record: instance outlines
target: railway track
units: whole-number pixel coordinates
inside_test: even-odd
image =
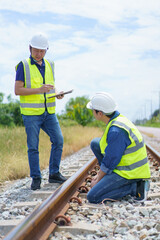
[[[116,201],[99,204],[89,204],[86,199],[86,197],[90,184],[91,177],[94,176],[99,169],[97,162],[93,155],[90,151],[80,159],[74,165],[70,166],[71,173],[69,173],[69,179],[61,186],[55,186],[54,192],[49,191],[50,196],[44,200],[41,204],[35,206],[34,211],[31,213],[5,236],[3,240],[31,240],[60,239],[124,239],[160,239],[160,178],[159,176],[160,154],[149,145],[147,145],[147,150],[151,168],[151,188],[148,199],[143,205],[139,203],[134,203],[132,199],[125,198],[121,201]],[[27,206],[28,202],[24,202],[20,204]],[[47,196],[47,189],[43,195]]]

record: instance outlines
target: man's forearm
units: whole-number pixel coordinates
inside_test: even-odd
[[[40,93],[40,92],[39,88],[23,88],[25,87],[21,88],[15,89],[15,94],[18,95],[24,96],[27,95],[31,95]]]
[[[39,88],[25,88],[24,86],[24,82],[22,81],[16,81],[15,86],[15,94],[18,95],[24,96],[26,95],[30,95],[44,93],[48,93],[52,88],[53,90],[54,86],[50,84],[41,84],[43,85]]]
[[[100,169],[97,176],[97,182],[98,182],[107,174],[104,172]]]

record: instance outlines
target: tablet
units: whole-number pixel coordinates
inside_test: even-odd
[[[47,98],[51,98],[63,95],[68,94],[73,92],[73,89],[62,93],[59,93],[49,97]]]

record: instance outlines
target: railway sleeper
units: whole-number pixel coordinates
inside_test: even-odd
[[[11,220],[0,220],[0,231],[1,235],[5,235],[9,232],[21,222],[22,220],[20,219],[16,220],[18,219],[13,219]]]
[[[68,232],[74,235],[87,234],[91,234],[91,233],[93,234],[97,232],[99,229],[100,231],[101,226],[94,224],[80,222],[78,223],[74,223],[70,226],[57,226],[56,231],[56,232],[60,232],[65,231],[63,232]]]

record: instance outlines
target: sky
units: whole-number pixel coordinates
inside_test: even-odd
[[[5,93],[5,100],[10,93],[13,99],[20,99],[14,94],[15,74],[15,67],[20,61],[29,57],[29,42],[33,35],[38,32],[42,32],[48,37],[49,47],[45,57],[55,62],[55,75],[56,87],[58,91],[65,91],[73,89],[73,93],[67,95],[61,100],[57,100],[56,112],[60,114],[65,110],[65,106],[71,97],[84,96],[90,98],[97,92],[109,92],[117,102],[119,111],[133,121],[146,117],[148,118],[153,111],[159,108],[160,86],[160,0],[154,0],[70,0],[13,0],[0,0],[0,50],[1,54],[0,65],[0,92]]]

